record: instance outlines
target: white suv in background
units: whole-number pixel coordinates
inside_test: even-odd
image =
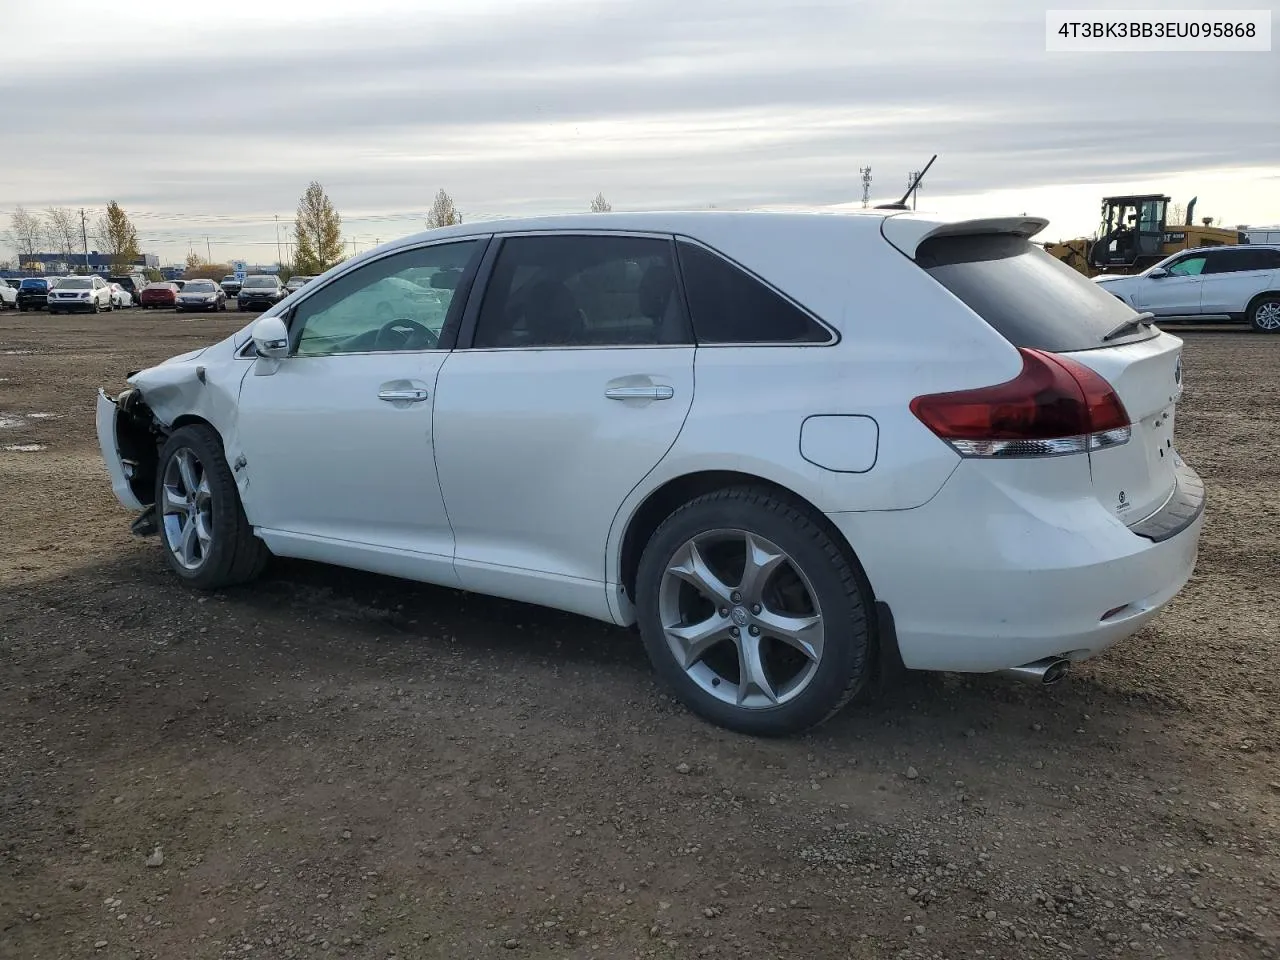
[[[916,213],[829,215],[709,213],[600,214],[448,227],[385,245],[337,266],[228,339],[134,374],[116,400],[99,392],[97,434],[116,497],[139,515],[134,531],[158,535],[169,568],[186,583],[208,589],[253,579],[271,554],[323,561],[547,606],[638,629],[657,672],[693,711],[738,731],[778,735],[820,723],[894,663],[923,670],[1003,671],[1044,683],[1144,626],[1192,575],[1202,521],[1204,486],[1172,444],[1183,344],[1029,241],[1047,222],[1029,217],[953,222]]]
[[[1280,246],[1262,245],[1204,247],[1180,252],[1134,276],[1101,276],[1094,278],[1101,287],[1139,311],[1151,313],[1156,320],[1203,321],[1247,321],[1258,332],[1280,333]]]
[[[47,306],[50,314],[79,311],[95,313],[114,310],[111,287],[101,276],[70,276],[59,278],[48,294]]]

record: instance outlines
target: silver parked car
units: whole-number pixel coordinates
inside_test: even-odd
[[[1280,333],[1280,246],[1242,245],[1198,248],[1178,253],[1134,276],[1099,276],[1094,279],[1102,288],[1141,312],[1148,312],[1160,321],[1246,321],[1258,332]]]

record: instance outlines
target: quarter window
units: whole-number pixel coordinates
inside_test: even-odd
[[[690,312],[698,344],[779,343],[826,343],[832,339],[831,334],[799,308],[757,279],[719,255],[697,244],[682,241],[678,243],[680,263]]]
[[[676,282],[670,240],[645,237],[587,235],[519,236],[504,240],[480,309],[473,347],[482,348],[654,345],[690,343]]]
[[[455,307],[455,293],[460,281],[481,249],[480,241],[472,240],[413,249],[374,261],[327,284],[297,306],[291,328],[296,356],[323,356],[339,354],[436,349],[440,342],[441,334]]]

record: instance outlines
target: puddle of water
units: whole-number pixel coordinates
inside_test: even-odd
[[[17,452],[36,452],[46,449],[45,445],[37,444],[15,444],[3,447],[4,451]]]
[[[23,425],[23,420],[19,418],[0,416],[0,428],[13,428]]]
[[[12,349],[0,351],[0,354],[7,355],[30,355],[34,353],[34,350],[24,349]]]
[[[46,412],[34,412],[26,415],[27,417],[35,419],[53,419],[60,418],[62,415],[56,413]]]
[[[9,382],[10,382],[10,378],[4,377],[0,377],[0,383]]]

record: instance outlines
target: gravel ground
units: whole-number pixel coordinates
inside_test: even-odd
[[[0,314],[0,958],[459,957],[1275,957],[1280,950],[1280,774],[1276,762],[1280,603],[1276,423],[1280,416],[1280,340],[1227,331],[1185,333],[1188,387],[1177,430],[1183,454],[1205,475],[1212,499],[1195,580],[1153,625],[1048,692],[987,677],[918,676],[803,739],[753,742],[698,722],[659,692],[632,633],[536,608],[302,563],[278,562],[259,584],[207,597],[188,592],[166,573],[154,542],[133,540],[109,490],[93,436],[94,389],[120,390],[124,373],[225,335],[247,319],[234,313],[206,319],[133,311],[90,318]]]

